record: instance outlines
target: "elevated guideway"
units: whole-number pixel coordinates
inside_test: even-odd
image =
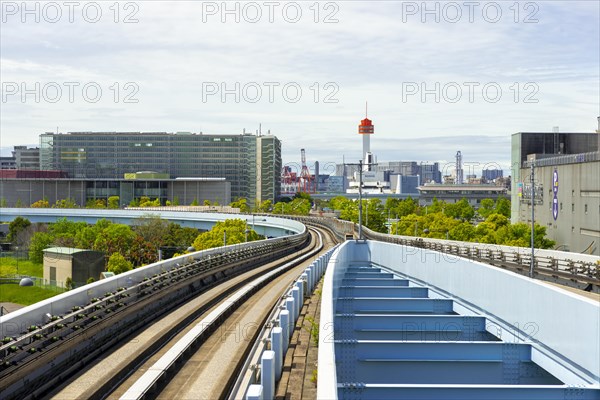
[[[32,223],[41,222],[50,223],[62,218],[66,218],[71,221],[93,224],[99,219],[106,219],[116,223],[131,225],[135,220],[150,215],[155,215],[186,227],[190,227],[203,230],[210,230],[216,222],[234,218],[245,220],[256,232],[267,237],[279,237],[298,233],[302,226],[291,220],[270,215],[234,214],[213,212],[165,211],[154,208],[132,210],[128,209],[60,209],[46,208],[42,209],[28,208],[3,208],[0,214],[0,222],[9,222],[18,216],[29,219]]]
[[[546,283],[459,256],[449,259],[437,251],[374,241],[347,241],[330,258],[324,283],[321,310],[317,397],[323,399],[575,399],[600,399],[600,303]]]

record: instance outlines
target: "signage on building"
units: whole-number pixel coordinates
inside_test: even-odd
[[[559,212],[558,197],[557,199],[559,181],[558,178],[558,173],[556,168],[553,173],[553,182],[552,180],[553,195],[552,212],[554,220],[556,221],[558,217]]]

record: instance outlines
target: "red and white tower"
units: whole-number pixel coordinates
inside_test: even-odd
[[[367,118],[367,111],[365,114],[365,119],[363,119],[358,127],[358,134],[362,135],[363,141],[363,161],[365,165],[364,170],[369,171],[371,170],[371,166],[374,162],[373,155],[370,150],[370,135],[374,134],[374,126],[371,120]]]

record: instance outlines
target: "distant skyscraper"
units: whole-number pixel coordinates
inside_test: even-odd
[[[503,177],[503,170],[495,169],[486,169],[482,170],[482,178],[483,178],[487,181],[491,181],[495,179]]]
[[[463,182],[463,176],[462,159],[462,155],[460,150],[456,154],[456,169],[455,184],[459,185],[464,183]]]

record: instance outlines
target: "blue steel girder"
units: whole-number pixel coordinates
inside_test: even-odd
[[[343,399],[370,400],[399,400],[403,399],[418,400],[465,400],[469,399],[504,400],[600,400],[600,394],[597,390],[559,385],[552,387],[533,385],[526,386],[494,385],[424,385],[412,384],[408,385],[386,384],[340,383],[338,387],[338,398]]]

